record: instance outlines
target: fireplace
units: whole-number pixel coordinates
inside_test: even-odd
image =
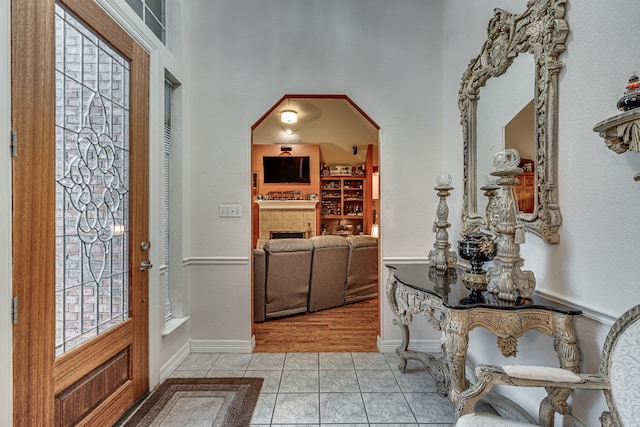
[[[271,231],[270,234],[270,238],[273,239],[278,239],[299,238],[306,238],[306,234],[308,234],[304,231]]]
[[[317,201],[297,200],[257,200],[259,207],[259,229],[257,247],[261,248],[266,241],[271,238],[306,238],[317,235],[316,226],[316,211]]]

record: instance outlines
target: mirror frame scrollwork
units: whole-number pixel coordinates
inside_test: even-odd
[[[489,78],[497,77],[505,73],[519,53],[531,53],[534,57],[536,79],[534,93],[535,123],[535,173],[536,177],[535,206],[533,213],[519,213],[519,222],[529,231],[539,236],[547,243],[559,243],[558,227],[562,222],[558,204],[557,183],[557,167],[558,75],[564,63],[556,58],[565,50],[564,42],[570,30],[564,18],[566,0],[530,0],[524,13],[516,15],[499,8],[495,8],[493,17],[489,22],[487,32],[488,36],[479,55],[471,61],[463,76],[458,101],[463,131],[464,155],[464,186],[462,219],[464,231],[479,227],[485,227],[487,223],[484,213],[478,212],[477,187],[477,104],[480,97],[480,88],[484,86]]]

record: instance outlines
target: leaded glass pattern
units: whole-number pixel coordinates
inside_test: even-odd
[[[120,55],[60,6],[56,5],[55,13],[56,133],[55,181],[56,279],[55,287],[56,319],[56,357],[61,355],[125,320],[129,317],[129,140],[129,89],[130,69],[128,61]]]

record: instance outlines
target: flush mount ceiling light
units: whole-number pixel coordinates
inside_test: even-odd
[[[292,124],[297,122],[297,114],[295,111],[291,110],[286,110],[281,112],[281,121],[284,123],[288,124]]]

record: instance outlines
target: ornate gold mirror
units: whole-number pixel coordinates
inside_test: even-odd
[[[557,145],[558,91],[558,74],[564,64],[556,57],[565,50],[564,42],[569,30],[564,17],[566,0],[531,0],[522,14],[515,15],[497,7],[488,25],[488,36],[479,55],[471,61],[463,76],[459,96],[459,105],[463,130],[464,162],[463,227],[465,231],[487,224],[480,190],[487,171],[491,170],[490,160],[494,152],[504,150],[504,129],[507,125],[495,112],[494,107],[513,104],[512,111],[514,115],[533,100],[533,129],[530,167],[532,174],[532,199],[531,208],[520,212],[518,219],[525,229],[539,236],[547,243],[559,243],[558,229],[561,219],[558,203],[556,154]],[[487,89],[489,78],[494,78],[497,88]],[[486,93],[488,99],[479,103]],[[481,116],[477,114],[481,104]],[[498,93],[502,101],[495,97]],[[521,100],[513,99],[521,95]],[[484,110],[485,104],[490,108]]]

